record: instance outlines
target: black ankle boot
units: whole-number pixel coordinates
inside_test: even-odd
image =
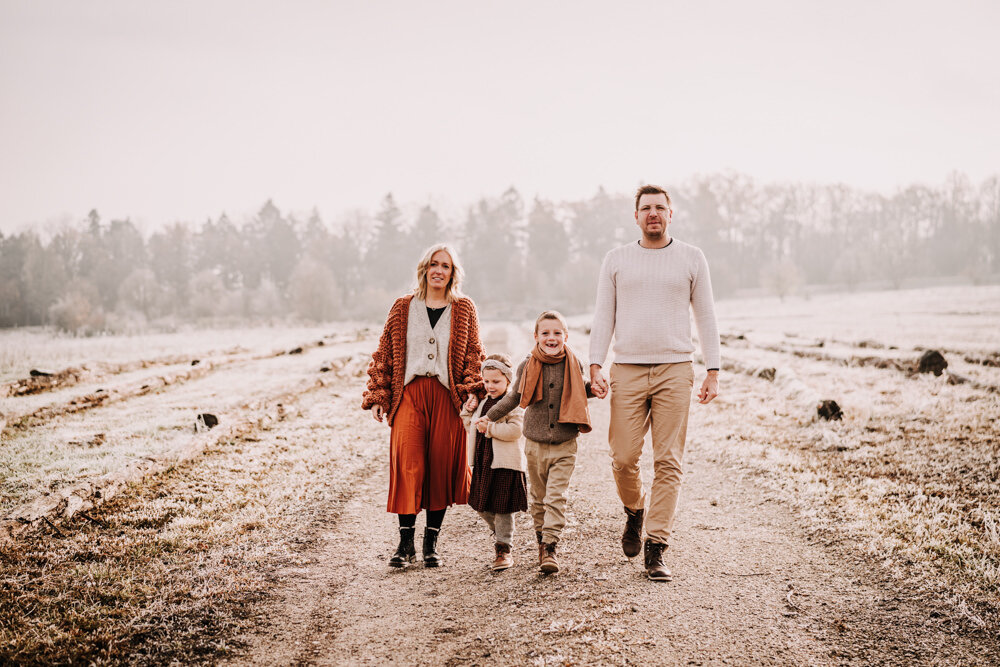
[[[437,540],[439,535],[439,529],[427,527],[424,533],[422,550],[424,567],[439,567],[442,562],[440,557],[436,549]]]
[[[402,568],[407,564],[415,562],[415,548],[414,541],[415,527],[399,527],[400,539],[399,544],[395,552],[389,561],[389,567]]]

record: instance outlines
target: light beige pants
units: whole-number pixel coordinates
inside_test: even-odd
[[[654,471],[650,500],[645,519],[646,534],[650,540],[667,544],[671,533],[682,480],[682,462],[694,376],[691,361],[671,364],[613,364],[610,371],[611,394],[609,440],[613,472],[619,496],[624,505],[632,510],[646,507],[646,500],[641,481],[639,463],[645,434],[651,427]]]
[[[525,452],[530,490],[530,505],[529,510],[533,519],[534,529],[541,532],[543,543],[556,544],[566,523],[565,512],[568,488],[575,465],[577,450],[577,438],[558,444],[539,443],[525,438]]]

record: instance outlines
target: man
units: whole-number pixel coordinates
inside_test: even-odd
[[[611,250],[604,259],[598,284],[596,308],[590,343],[590,371],[594,395],[604,398],[609,386],[601,372],[613,334],[615,361],[611,368],[611,417],[609,435],[613,474],[627,517],[621,544],[625,555],[632,558],[642,550],[648,579],[668,582],[672,576],[662,560],[672,529],[682,477],[682,461],[694,375],[692,365],[693,346],[689,311],[693,311],[707,372],[697,398],[705,405],[717,397],[720,346],[708,266],[704,254],[696,247],[670,237],[668,229],[673,213],[668,192],[656,186],[646,185],[637,189],[635,219],[641,233],[640,241]],[[651,427],[655,473],[647,512],[639,466],[644,436]],[[644,517],[646,533],[645,543],[642,537]]]

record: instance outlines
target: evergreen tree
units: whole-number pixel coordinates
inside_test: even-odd
[[[566,310],[569,303],[562,274],[570,259],[570,249],[569,236],[563,224],[556,218],[553,205],[549,202],[536,198],[528,218],[525,276],[529,282],[526,286],[526,293],[531,296],[530,302],[534,304],[533,310],[553,308]]]
[[[440,218],[437,213],[430,205],[426,205],[421,209],[411,234],[411,245],[416,250],[422,250],[438,243],[443,242],[443,226]]]
[[[387,193],[375,218],[376,229],[372,245],[367,254],[364,269],[367,282],[394,292],[401,292],[410,287],[414,280],[415,268],[420,250],[411,247],[408,234],[403,222],[402,214],[392,194]]]
[[[177,222],[167,226],[162,230],[152,235],[149,242],[150,265],[157,279],[166,291],[163,311],[167,313],[183,314],[187,311],[189,303],[189,280],[192,273],[192,255],[190,242],[191,234],[186,224]]]

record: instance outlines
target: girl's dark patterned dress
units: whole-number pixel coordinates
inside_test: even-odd
[[[491,468],[493,456],[492,440],[477,430],[474,457],[474,464],[468,503],[474,510],[502,514],[512,513],[527,510],[527,499],[525,473],[517,470]],[[486,397],[481,414],[485,414],[501,399]]]

